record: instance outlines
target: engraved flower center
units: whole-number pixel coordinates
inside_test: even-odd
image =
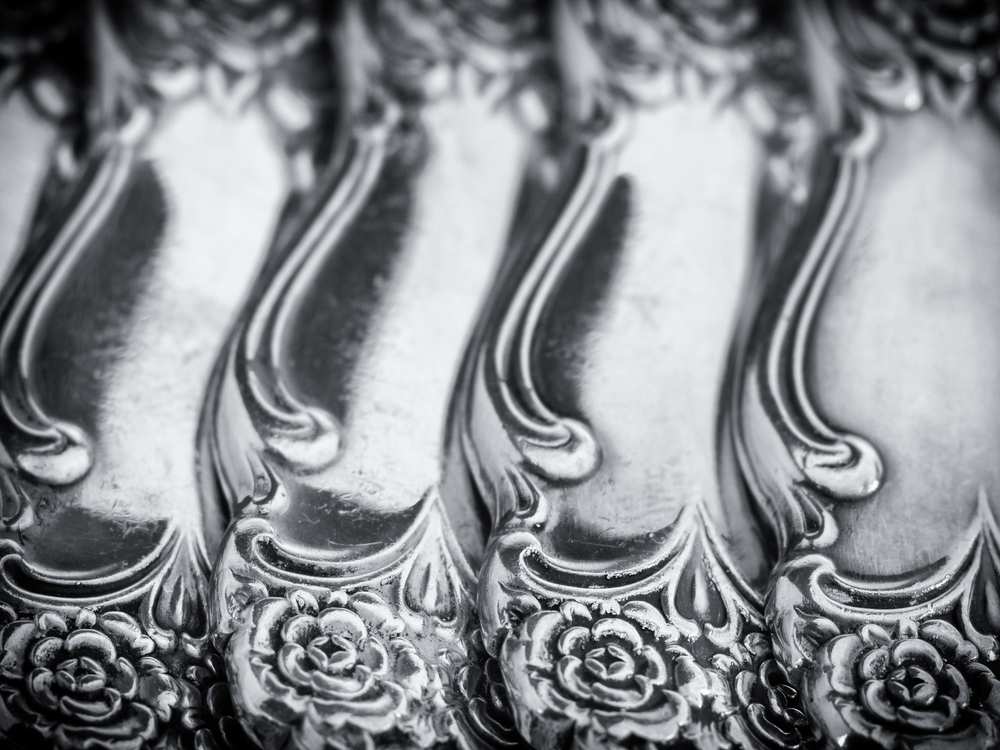
[[[951,729],[957,722],[961,712],[969,703],[969,686],[961,673],[953,664],[947,664],[934,646],[918,637],[894,642],[891,646],[873,649],[864,655],[857,664],[858,677],[863,681],[860,693],[862,703],[869,712],[885,722],[920,731]]]
[[[371,639],[366,626],[356,614],[345,609],[329,608],[317,616],[297,615],[287,620],[282,629],[282,643],[277,654],[277,667],[291,684],[301,691],[315,695],[326,695],[343,699],[361,694],[372,688],[376,675],[385,671],[386,657],[380,646]]]
[[[57,665],[55,673],[55,683],[63,692],[87,698],[92,698],[106,687],[107,681],[107,674],[100,664],[86,656],[65,660]]]
[[[307,649],[307,655],[317,669],[329,674],[343,674],[353,669],[357,665],[358,657],[357,650],[353,644],[345,638],[335,635],[325,635],[311,640]]]
[[[624,682],[635,677],[635,659],[620,646],[614,643],[610,643],[604,646],[593,649],[587,653],[584,663],[586,668],[593,676],[602,681],[611,682]]]

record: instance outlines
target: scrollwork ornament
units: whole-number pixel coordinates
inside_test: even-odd
[[[865,198],[873,159],[879,146],[882,130],[878,114],[868,106],[858,111],[857,129],[836,144],[833,187],[819,223],[810,232],[795,273],[781,289],[780,303],[764,311],[757,324],[766,324],[752,334],[749,353],[740,376],[742,393],[736,424],[738,454],[753,495],[770,516],[783,550],[825,548],[837,540],[838,527],[831,509],[837,505],[865,501],[877,492],[884,482],[884,461],[876,446],[865,437],[834,426],[815,406],[807,375],[809,335],[839,259],[849,241]],[[775,468],[769,475],[757,469],[764,464]]]
[[[30,499],[24,489],[16,478],[16,473],[11,471],[0,463],[0,520],[6,530],[19,531],[29,527],[34,523],[34,510]]]

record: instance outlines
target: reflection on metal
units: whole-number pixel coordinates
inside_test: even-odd
[[[635,109],[606,96],[600,111],[607,120],[542,151],[558,177],[524,203],[521,236],[520,251],[527,259],[510,267],[485,321],[464,429],[468,456],[495,523],[480,580],[480,614],[487,646],[499,660],[520,732],[536,748],[665,746],[687,742],[699,747],[800,745],[802,716],[786,703],[796,695],[775,667],[761,612],[760,580],[765,554],[756,541],[734,550],[721,510],[735,482],[717,478],[718,462],[732,448],[715,434],[732,320],[742,294],[757,161],[762,150],[752,127],[736,110],[718,112],[710,85],[679,90],[673,101]],[[575,16],[558,16],[556,33],[581,45],[592,45]],[[562,62],[568,79],[584,50],[576,47]],[[649,480],[649,474],[672,465],[672,485]],[[663,63],[697,70],[698,54]],[[731,520],[753,524],[744,506]]]
[[[998,193],[1000,166],[1000,9],[992,3],[831,0],[632,3],[627,0],[336,0],[113,0],[0,3],[0,698],[0,745],[61,750],[487,748],[992,748],[1000,744],[1000,456]]]
[[[20,248],[4,278],[0,332],[0,487],[4,526],[0,567],[0,665],[0,728],[6,741],[29,747],[244,747],[248,741],[232,713],[222,660],[210,647],[205,603],[213,547],[223,528],[220,513],[199,493],[196,444],[199,415],[212,364],[280,207],[282,174],[260,109],[226,118],[183,90],[170,97],[152,85],[157,70],[126,54],[127,43],[104,5],[37,8],[2,11],[37,39],[6,47],[6,82],[58,131],[49,169],[38,198]],[[268,186],[225,199],[247,182]],[[202,73],[192,64],[186,72],[196,86]],[[192,138],[200,139],[207,151],[191,150]],[[216,181],[206,192],[205,174]]]
[[[265,267],[223,359],[214,388],[209,440],[221,483],[235,515],[218,559],[213,586],[213,637],[224,651],[235,704],[252,736],[265,748],[384,744],[423,747],[460,742],[470,747],[504,738],[509,718],[472,712],[484,697],[474,692],[491,689],[482,679],[469,682],[469,670],[483,658],[473,652],[475,573],[448,520],[442,489],[440,435],[462,347],[502,246],[503,232],[513,205],[524,137],[511,118],[496,112],[493,101],[468,85],[468,71],[454,74],[451,97],[434,97],[396,85],[383,65],[368,65],[373,57],[395,66],[356,4],[347,4],[336,23],[342,126],[318,200],[280,237],[273,252],[281,259]],[[452,502],[469,505],[475,501],[467,492]]]
[[[890,2],[868,9],[835,0],[800,7],[802,37],[810,46],[821,140],[815,151],[812,203],[786,245],[750,329],[741,383],[736,392],[742,464],[749,486],[777,531],[782,561],[773,573],[767,608],[778,662],[803,695],[803,711],[819,736],[833,746],[993,748],[998,741],[997,618],[997,531],[994,519],[995,461],[983,455],[959,460],[940,441],[979,442],[979,434],[995,434],[998,414],[981,382],[992,377],[994,346],[971,332],[988,330],[997,313],[992,293],[968,282],[972,274],[993,274],[996,219],[989,202],[962,204],[980,189],[999,152],[995,127],[984,120],[993,106],[997,22],[977,8],[949,10]],[[933,295],[931,279],[962,279],[945,304]],[[911,339],[907,346],[872,342],[872,334],[882,326]],[[808,425],[834,449],[803,438],[801,424]],[[940,396],[930,410],[918,402],[920,393]],[[827,422],[847,425],[848,432],[826,426]]]

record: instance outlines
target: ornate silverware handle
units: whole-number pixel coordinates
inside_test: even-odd
[[[1000,389],[1000,255],[1000,3],[953,0],[725,0],[708,3],[617,0],[117,0],[0,2],[0,744],[66,750],[374,750],[378,748],[605,750],[981,749],[1000,747]]]

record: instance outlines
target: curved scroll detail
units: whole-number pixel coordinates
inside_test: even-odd
[[[235,701],[242,707],[244,724],[266,748],[314,748],[333,736],[345,747],[369,747],[374,740],[427,747],[451,740],[457,732],[455,714],[459,710],[451,680],[454,665],[465,659],[465,641],[474,622],[471,597],[473,575],[447,522],[438,494],[432,490],[425,496],[408,531],[393,544],[373,555],[358,558],[347,551],[307,554],[281,544],[269,522],[258,518],[243,518],[232,524],[216,569],[212,607],[213,636],[225,654]]]
[[[479,606],[488,649],[498,657],[511,696],[519,731],[538,748],[566,747],[571,740],[579,747],[629,747],[646,742],[660,748],[685,740],[705,749],[735,743],[744,747],[799,747],[804,717],[792,706],[797,695],[776,668],[761,612],[761,602],[738,575],[703,507],[688,506],[669,530],[658,557],[628,570],[583,569],[549,557],[534,530],[539,527],[537,511],[521,515],[494,536],[480,580]],[[521,474],[515,487],[538,494],[530,478]],[[527,499],[520,507],[540,508],[538,499]]]
[[[17,603],[17,609],[0,603],[0,735],[35,747],[41,741],[63,750],[75,750],[88,747],[145,748],[161,741],[172,747],[213,741],[219,748],[237,747],[242,735],[232,719],[224,672],[217,657],[210,652],[204,618],[208,562],[202,543],[175,530],[164,535],[157,549],[125,572],[84,580],[50,575],[25,560],[20,545],[8,540],[0,543],[0,599]]]
[[[395,120],[392,110],[377,123],[358,128],[354,135],[344,171],[334,184],[331,194],[288,252],[248,319],[242,323],[234,336],[228,365],[240,392],[242,408],[264,450],[295,470],[307,474],[322,470],[335,461],[340,451],[340,429],[335,417],[324,410],[302,403],[291,391],[282,376],[282,361],[288,327],[298,300],[314,281],[314,276],[365,203],[379,175]],[[255,496],[269,497],[274,484],[263,460],[255,456],[248,459]]]
[[[994,747],[998,740],[997,723],[1000,719],[1000,685],[990,667],[1000,656],[1000,615],[997,574],[1000,569],[1000,531],[983,494],[976,519],[963,546],[950,558],[897,584],[876,585],[869,581],[843,577],[828,558],[814,553],[791,561],[777,570],[768,604],[768,619],[774,634],[776,653],[795,683],[803,685],[805,710],[826,736],[843,746],[863,740],[884,748],[940,742],[962,747]]]
[[[8,294],[0,303],[0,437],[13,466],[5,466],[4,454],[0,454],[0,470],[16,468],[37,481],[51,485],[68,485],[84,477],[90,469],[93,461],[91,440],[80,427],[49,415],[39,399],[33,379],[36,354],[50,308],[65,280],[117,204],[127,185],[136,153],[136,138],[113,137],[94,160],[76,188],[62,220],[51,233],[43,237],[41,247],[30,249],[30,263],[19,282],[8,286]]]
[[[806,366],[807,348],[815,315],[839,257],[851,233],[865,195],[870,159],[879,142],[879,125],[876,113],[862,108],[858,131],[839,152],[831,192],[820,221],[810,238],[805,254],[783,297],[783,303],[768,320],[771,325],[765,337],[754,343],[743,385],[738,446],[744,471],[752,482],[774,484],[775,492],[758,490],[755,495],[767,505],[785,549],[803,540],[818,548],[831,544],[838,534],[836,524],[825,504],[830,501],[851,502],[871,497],[882,484],[883,462],[876,448],[864,438],[831,427],[813,406],[807,389]],[[755,466],[782,466],[780,478],[756,476]],[[777,508],[775,498],[784,497],[785,504]],[[774,455],[779,444],[782,456]]]
[[[497,389],[496,408],[517,449],[534,472],[553,481],[583,481],[601,465],[601,447],[587,425],[577,420],[555,414],[543,401],[534,382],[532,359],[536,331],[543,311],[563,272],[584,240],[617,174],[617,148],[627,128],[627,118],[619,115],[605,131],[588,145],[583,165],[566,205],[544,241],[506,309],[494,339],[484,353],[488,381]]]

